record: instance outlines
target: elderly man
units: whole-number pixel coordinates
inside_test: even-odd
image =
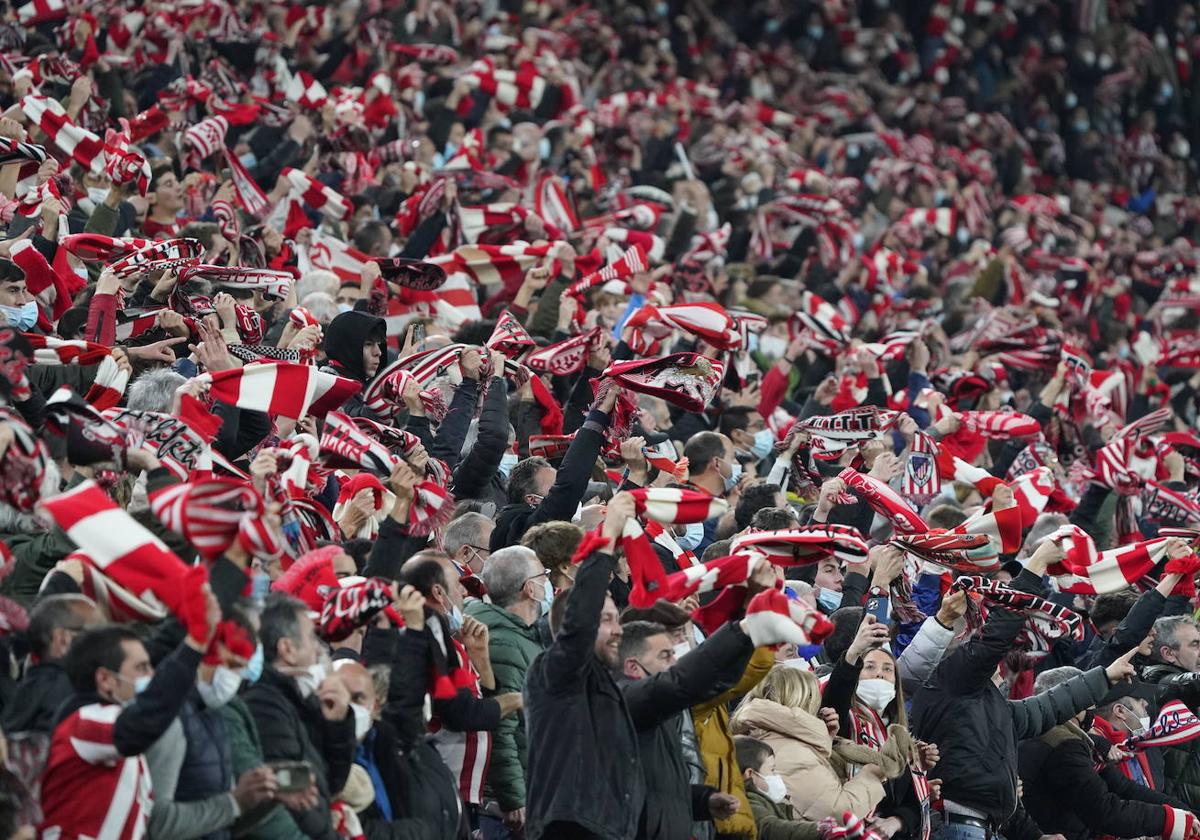
[[[1153,624],[1152,664],[1143,669],[1141,676],[1144,681],[1159,686],[1161,701],[1181,700],[1194,710],[1200,706],[1200,624],[1188,616],[1169,616],[1160,618]],[[1200,742],[1194,740],[1164,748],[1165,774],[1165,792],[1182,800],[1193,811],[1200,810]]]
[[[482,577],[492,602],[472,601],[467,605],[467,614],[488,627],[491,661],[497,692],[520,692],[524,686],[526,673],[531,663],[544,650],[535,622],[549,610],[554,595],[549,583],[549,572],[531,549],[523,546],[514,546],[498,550],[484,565]],[[504,719],[496,733],[487,783],[489,797],[497,803],[505,825],[514,830],[520,830],[524,824],[526,748],[525,724],[523,714]],[[495,817],[485,817],[484,821],[496,822]]]
[[[480,513],[471,512],[461,515],[447,524],[443,538],[443,547],[448,556],[461,567],[469,569],[475,576],[480,574],[490,553],[488,546],[495,524],[492,519]]]

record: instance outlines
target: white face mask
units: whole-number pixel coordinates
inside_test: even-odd
[[[677,660],[690,653],[692,647],[686,642],[682,642],[675,645],[673,649],[675,657]]]
[[[306,698],[312,695],[324,680],[326,676],[326,670],[325,665],[319,662],[308,667],[304,672],[294,675],[302,696]]]
[[[856,691],[858,699],[880,714],[895,699],[896,691],[894,684],[884,679],[874,678],[870,679],[860,679]]]
[[[771,801],[777,804],[782,803],[787,796],[787,789],[782,777],[778,774],[764,775],[759,773],[759,777],[766,783],[767,787],[765,794]]]
[[[781,337],[773,335],[764,335],[759,338],[759,348],[764,356],[775,359],[782,358],[787,348],[787,343],[785,339]]]
[[[211,683],[197,682],[197,689],[205,705],[211,709],[217,709],[227,704],[237,693],[242,681],[241,674],[223,666],[217,666],[213,674]]]
[[[374,724],[369,710],[362,705],[351,703],[350,707],[353,713],[355,722],[355,733],[356,741],[362,742]]]
[[[102,204],[107,197],[109,190],[103,187],[87,187],[87,197],[95,204]]]

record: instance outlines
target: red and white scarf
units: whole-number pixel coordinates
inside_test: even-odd
[[[282,171],[282,175],[290,185],[292,197],[300,199],[306,204],[334,221],[344,221],[353,214],[353,204],[339,193],[297,169],[286,167]]]
[[[716,396],[724,376],[725,364],[696,353],[678,353],[656,358],[615,362],[604,371],[603,376],[631,391],[656,396],[686,411],[703,413]]]
[[[338,408],[362,388],[358,382],[321,371],[312,366],[286,363],[255,363],[244,367],[203,374],[209,377],[212,384],[211,395],[214,399],[245,409],[300,420],[308,414],[318,417]]]
[[[1121,591],[1134,585],[1148,574],[1166,555],[1168,538],[1163,537],[1125,545],[1100,553],[1090,535],[1075,526],[1064,526],[1046,539],[1059,540],[1066,555],[1063,560],[1050,566],[1047,572],[1053,576],[1059,591],[1080,594],[1103,594]]]
[[[227,478],[215,477],[202,480],[168,486],[149,495],[150,509],[169,528],[187,539],[205,559],[211,561],[222,555],[236,539],[239,546],[252,555],[264,560],[277,559],[283,551],[278,535],[264,522],[265,506],[262,498],[254,488],[241,481]]]

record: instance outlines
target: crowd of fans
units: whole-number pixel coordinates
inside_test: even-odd
[[[16,0],[0,28],[0,839],[107,840],[222,838],[801,840],[1077,840],[1100,837],[1200,840],[1200,623],[1194,618],[1200,542],[1200,82],[1196,3],[1179,0],[827,0],[823,2],[347,0],[343,2]]]

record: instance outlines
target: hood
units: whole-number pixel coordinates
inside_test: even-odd
[[[756,698],[742,704],[735,712],[731,721],[731,727],[734,733],[760,738],[769,735],[774,735],[800,741],[827,758],[832,752],[832,740],[823,721],[801,709],[786,707],[773,701]]]
[[[383,342],[386,338],[386,322],[381,318],[359,311],[351,311],[337,315],[325,329],[324,350],[329,362],[342,372],[344,376],[366,383],[366,377],[362,362],[362,348],[369,339],[377,339]]]
[[[1069,740],[1079,740],[1084,742],[1085,746],[1090,748],[1092,744],[1091,738],[1076,721],[1072,720],[1054,727],[1041,736],[1041,740],[1053,748]]]

